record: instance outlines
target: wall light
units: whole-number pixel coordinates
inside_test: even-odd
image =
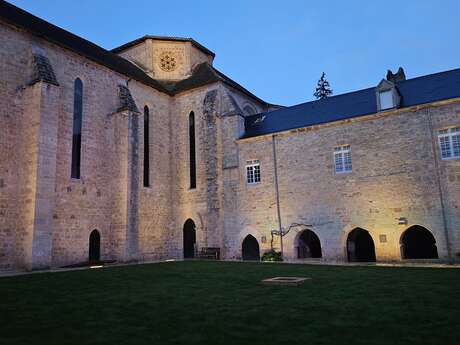
[[[399,226],[400,225],[407,225],[408,223],[408,221],[406,217],[399,217],[401,218],[397,218]]]

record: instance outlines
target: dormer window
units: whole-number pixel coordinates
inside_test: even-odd
[[[384,111],[389,109],[398,108],[400,101],[400,96],[398,91],[394,83],[390,81],[383,79],[379,84],[376,89],[377,105],[377,111]]]
[[[392,90],[388,90],[386,91],[382,91],[379,93],[380,103],[380,110],[384,110],[389,109],[395,107],[393,100],[393,92]]]

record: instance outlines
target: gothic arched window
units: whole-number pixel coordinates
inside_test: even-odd
[[[196,163],[195,140],[195,119],[194,112],[192,111],[189,116],[189,156],[190,178],[190,189],[195,189],[196,187]]]
[[[73,125],[72,148],[72,153],[71,176],[73,178],[80,179],[81,151],[81,143],[82,121],[83,99],[83,84],[81,80],[77,78],[74,83],[74,96],[73,119]]]
[[[144,109],[144,162],[143,179],[143,183],[144,187],[149,187],[150,185],[150,172],[149,163],[150,159],[149,152],[149,110],[148,106],[145,106]]]

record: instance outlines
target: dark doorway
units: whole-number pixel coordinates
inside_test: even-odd
[[[188,219],[185,223],[183,229],[183,252],[184,258],[194,258],[196,239],[196,229],[194,221],[192,219]]]
[[[349,233],[347,240],[347,253],[349,262],[376,262],[375,248],[373,240],[369,232],[361,228],[357,228]]]
[[[251,235],[247,235],[243,241],[242,246],[242,256],[243,260],[252,260],[259,261],[260,259],[259,245],[255,237]]]
[[[403,259],[438,259],[438,254],[436,245],[436,241],[432,233],[425,228],[421,226],[412,226],[404,232],[401,240],[402,248],[402,255]]]
[[[307,258],[322,258],[322,253],[320,241],[317,235],[313,231],[309,230],[304,230],[299,236],[298,241],[298,245],[297,249],[298,255],[296,256],[300,259]]]
[[[100,261],[100,235],[98,231],[97,230],[93,230],[90,235],[89,240],[89,262],[96,262]]]

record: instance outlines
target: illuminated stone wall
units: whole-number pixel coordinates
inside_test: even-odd
[[[227,180],[229,170],[233,170],[233,174],[238,174],[236,145],[234,141],[242,134],[243,126],[239,105],[251,101],[243,95],[220,84],[213,84],[208,86],[185,92],[175,96],[171,109],[172,133],[173,143],[172,154],[172,195],[176,222],[174,227],[176,232],[171,236],[177,244],[178,256],[182,256],[182,233],[183,225],[188,218],[192,219],[196,226],[197,248],[208,247],[219,247],[226,258],[226,232],[227,227],[233,228],[235,205],[227,200],[234,200],[234,194],[232,190],[227,189],[227,183],[233,183]],[[193,111],[195,116],[197,183],[196,189],[190,189],[188,128],[189,114]],[[256,101],[252,100],[255,107],[262,107]],[[228,98],[232,94],[233,101]]]
[[[126,85],[127,78],[70,52],[11,28],[1,25],[0,47],[2,76],[6,76],[0,85],[2,130],[0,144],[0,234],[1,238],[0,265],[2,269],[17,268],[39,268],[47,265],[39,264],[38,258],[49,249],[48,265],[59,266],[88,260],[89,233],[95,228],[101,233],[101,259],[129,260],[127,247],[128,189],[128,167],[131,159],[128,150],[128,114],[119,113],[118,84]],[[139,188],[138,199],[139,219],[138,260],[168,256],[167,246],[163,245],[165,235],[171,232],[170,150],[170,97],[135,81],[129,81],[129,88],[141,113],[145,104],[150,107],[151,188],[142,188],[143,115],[138,115],[139,129],[137,137],[139,158]],[[70,178],[72,137],[74,80],[78,77],[83,81],[83,114],[81,180]],[[43,83],[27,86],[30,79],[32,46],[48,57],[60,86]],[[52,239],[49,248],[45,248],[42,227],[48,230]],[[52,126],[50,120],[56,121]]]
[[[71,52],[6,25],[0,25],[0,122],[0,270],[24,268],[33,269],[79,263],[88,260],[89,235],[95,228],[101,233],[101,256],[102,260],[139,261],[183,258],[183,226],[188,218],[196,224],[197,248],[220,247],[224,259],[240,259],[242,240],[250,233],[258,240],[262,252],[270,249],[271,231],[278,228],[274,173],[272,136],[238,140],[244,132],[244,117],[249,106],[254,112],[262,112],[264,104],[220,82],[189,90],[172,97],[137,82]],[[304,223],[320,238],[324,260],[346,260],[346,237],[356,226],[368,230],[373,239],[378,260],[400,260],[400,237],[410,225],[423,225],[435,235],[440,258],[447,258],[446,231],[449,237],[452,257],[460,251],[460,160],[440,161],[436,130],[460,124],[460,106],[453,101],[441,104],[368,116],[341,122],[277,134],[275,140],[278,159],[279,188],[282,224]],[[184,56],[176,70],[159,72],[155,53],[173,47],[161,41],[155,51],[151,40],[147,40],[144,49],[137,46],[131,52],[150,66],[146,73],[174,79],[186,77],[196,64],[210,58],[187,42],[173,43],[176,53],[183,50]],[[81,179],[70,178],[72,139],[74,82],[77,77],[83,81],[83,114]],[[38,51],[49,59],[59,85],[41,81],[31,85],[32,51]],[[352,147],[353,173],[334,174],[333,151],[335,146],[347,144]],[[144,106],[148,106],[150,115],[150,187],[143,187]],[[197,187],[190,190],[189,157],[189,113],[195,113]],[[261,162],[262,182],[256,185],[246,185],[245,161],[255,159]],[[119,110],[118,85],[127,85],[139,111]],[[294,230],[285,237],[284,246],[287,259],[295,259],[298,232]],[[440,189],[443,196],[445,218],[441,208]],[[273,247],[280,249],[279,238],[275,237]],[[398,224],[400,218],[407,219],[407,224]]]
[[[285,228],[294,223],[308,224],[320,239],[324,258],[332,260],[346,260],[346,239],[349,232],[357,227],[368,230],[375,244],[377,260],[401,260],[400,239],[403,232],[411,225],[422,225],[434,234],[440,258],[447,259],[447,253],[445,229],[449,232],[452,254],[460,252],[458,224],[460,220],[460,160],[440,161],[436,129],[460,124],[460,105],[453,104],[423,109],[412,112],[399,111],[390,115],[372,115],[358,119],[284,133],[276,136],[280,199],[282,224]],[[275,194],[273,161],[272,136],[238,141],[240,160],[239,184],[237,189],[239,226],[234,233],[233,240],[240,240],[248,233],[253,234],[261,243],[262,237],[269,238],[271,229],[278,229]],[[352,145],[353,169],[352,173],[336,174],[334,170],[333,149],[341,145]],[[246,185],[244,169],[245,160],[260,159],[263,181],[256,185]],[[283,239],[287,258],[296,259],[296,242],[299,231],[292,231]],[[446,220],[445,225],[442,215],[436,162],[443,192]],[[408,225],[398,225],[400,217],[407,219]],[[262,248],[269,249],[269,243],[264,243]],[[430,115],[432,119],[432,131],[430,125]],[[237,256],[239,248],[234,249]]]
[[[29,46],[26,41],[17,39],[19,35],[13,35],[8,27],[0,25],[0,39],[1,43],[0,56],[2,75],[0,82],[0,179],[0,269],[13,269],[16,265],[16,261],[20,259],[22,236],[19,225],[19,207],[22,191],[19,187],[19,172],[28,170],[28,166],[19,162],[21,150],[18,146],[17,137],[22,125],[17,116],[29,105],[19,101],[22,92],[17,93],[16,87],[26,82],[23,71],[24,66],[29,62],[19,55],[17,59],[8,59],[10,52],[24,51]],[[29,104],[34,103],[31,99]],[[4,74],[3,71],[10,71]],[[23,139],[27,141],[28,137]]]
[[[180,80],[191,76],[193,68],[197,65],[204,62],[212,63],[212,56],[206,54],[194,46],[189,42],[172,41],[152,39],[147,39],[136,45],[119,52],[119,55],[134,62],[148,73],[152,78],[163,80]]]
[[[2,61],[7,61],[5,73],[9,79],[1,84],[2,100],[8,100],[2,110],[2,118],[8,130],[1,140],[1,228],[2,244],[0,256],[2,269],[17,268],[35,269],[50,265],[54,267],[82,262],[88,259],[89,234],[96,229],[101,233],[101,258],[107,260],[153,260],[182,257],[182,226],[189,217],[197,226],[197,248],[209,246],[225,248],[224,223],[224,199],[234,197],[223,192],[224,181],[223,166],[238,171],[234,163],[237,156],[234,140],[243,132],[241,108],[250,103],[255,109],[261,110],[263,105],[234,90],[227,89],[219,82],[171,97],[130,79],[128,86],[141,114],[119,111],[118,84],[126,85],[127,78],[70,52],[6,26],[0,26],[2,30]],[[74,81],[77,77],[83,81],[83,111],[81,179],[70,178],[71,163]],[[31,73],[31,55],[34,48],[48,57],[60,86],[43,83],[27,86]],[[189,190],[189,169],[188,116],[192,110],[196,115],[197,189]],[[150,187],[143,187],[143,107],[148,105],[150,114]],[[137,192],[133,194],[132,188],[133,142],[137,147]],[[185,41],[184,47],[195,64],[207,57]],[[137,135],[130,133],[130,123],[137,116]],[[134,241],[130,230],[132,222],[137,222]],[[48,235],[51,241],[38,240],[43,233]],[[45,165],[39,164],[42,156],[46,159]],[[43,264],[38,258],[44,255]]]

